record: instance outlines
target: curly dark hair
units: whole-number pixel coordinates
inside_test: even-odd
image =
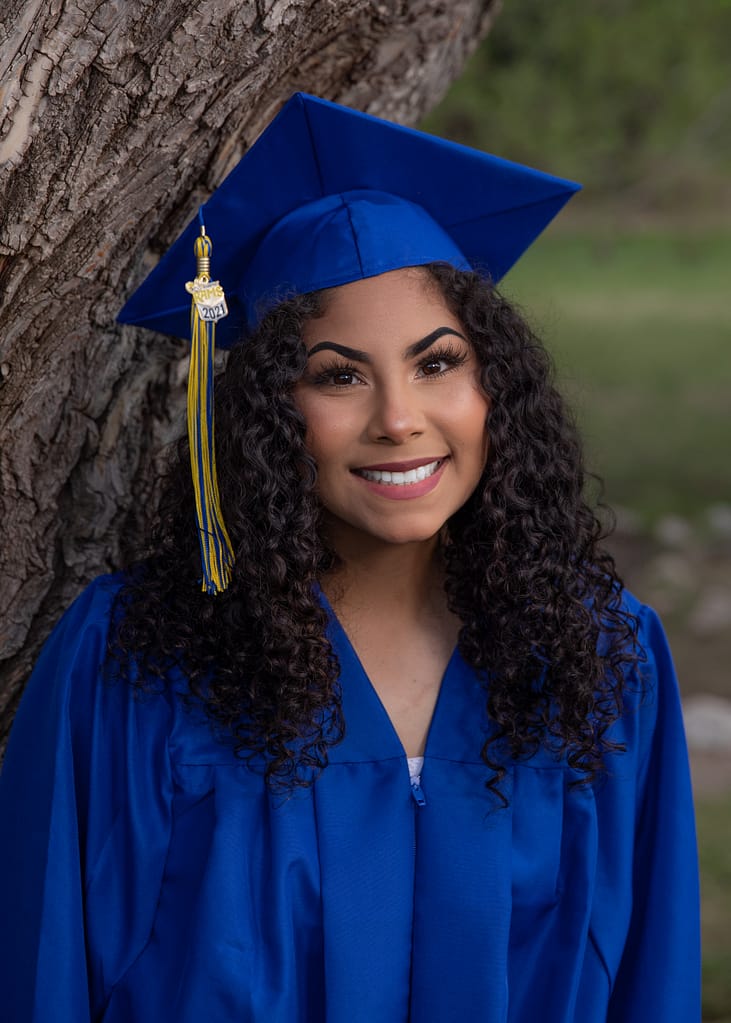
[[[269,312],[253,335],[233,349],[216,384],[217,461],[223,512],[237,560],[229,589],[214,598],[202,593],[187,440],[181,440],[167,479],[149,557],[133,566],[119,594],[107,660],[139,686],[162,683],[173,665],[184,672],[191,700],[202,704],[217,732],[228,737],[240,757],[262,757],[271,786],[308,784],[327,763],[327,751],[343,734],[337,660],[325,635],[327,617],[316,595],[317,580],[337,559],[321,535],[321,510],[315,491],[317,468],[305,445],[305,424],[291,394],[306,365],[303,323],[324,311],[327,291],[288,299]],[[586,783],[599,776],[607,751],[618,749],[606,732],[621,713],[625,669],[638,660],[636,618],[621,607],[622,584],[610,554],[601,547],[602,527],[586,498],[582,450],[573,420],[554,384],[550,356],[517,310],[484,278],[439,263],[423,269],[464,327],[480,362],[482,387],[490,399],[488,460],[478,489],[448,523],[444,547],[448,606],[462,621],[459,650],[485,681],[486,710],[494,726],[480,754],[492,773],[486,783],[498,792],[506,757],[529,757],[543,745],[561,754]]]

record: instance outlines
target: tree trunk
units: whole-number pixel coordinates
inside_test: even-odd
[[[0,296],[0,515],[0,738],[4,737],[30,665],[59,613],[94,575],[117,567],[137,548],[154,511],[160,454],[184,424],[185,349],[179,342],[113,324],[122,302],[292,92],[299,89],[413,125],[440,98],[492,21],[497,0],[124,0],[5,0],[5,24],[0,26]]]

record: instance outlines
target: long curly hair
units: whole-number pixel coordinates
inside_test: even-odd
[[[344,735],[336,657],[325,635],[327,617],[317,597],[317,581],[337,560],[322,536],[316,465],[305,445],[305,422],[291,394],[305,368],[304,323],[324,311],[327,291],[288,299],[269,312],[251,337],[233,349],[216,384],[217,462],[223,512],[237,561],[229,589],[214,598],[200,592],[200,566],[187,440],[180,441],[169,471],[148,556],[131,568],[119,593],[107,661],[140,688],[162,684],[173,667],[187,680],[187,699],[203,706],[217,733],[228,738],[241,758],[262,758],[268,783],[276,787],[310,783],[327,763],[328,749]],[[444,550],[448,607],[461,619],[459,650],[485,682],[485,704],[493,726],[480,754],[491,772],[486,783],[498,793],[507,757],[527,758],[544,746],[563,756],[586,783],[601,773],[607,751],[619,749],[606,732],[621,713],[625,670],[638,659],[636,618],[621,607],[621,582],[610,554],[602,548],[603,529],[586,496],[582,449],[572,417],[553,383],[552,360],[516,308],[481,276],[432,263],[423,271],[464,327],[480,362],[482,387],[491,400],[487,424],[490,441],[487,463],[477,490],[447,524]]]

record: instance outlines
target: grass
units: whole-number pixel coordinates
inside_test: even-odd
[[[557,363],[560,384],[574,407],[585,438],[589,464],[605,478],[609,503],[630,507],[650,523],[668,512],[696,518],[710,504],[731,500],[731,460],[728,455],[731,419],[731,301],[729,297],[729,268],[731,264],[731,234],[636,233],[567,234],[549,230],[502,282],[505,293],[519,302],[548,344]]]
[[[709,1023],[731,1023],[731,898],[731,795],[723,798],[700,800],[697,805],[698,838],[701,869],[703,931],[704,954],[703,959],[703,1020]]]

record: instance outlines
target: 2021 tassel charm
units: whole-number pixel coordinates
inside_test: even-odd
[[[203,593],[216,594],[225,590],[231,579],[234,557],[231,542],[223,521],[216,470],[214,434],[214,367],[216,322],[228,314],[224,292],[219,282],[210,280],[210,261],[212,245],[200,216],[201,232],[194,245],[197,267],[195,279],[185,285],[192,297],[191,312],[191,352],[188,385],[187,411],[191,466],[195,495],[197,524],[201,551]]]

